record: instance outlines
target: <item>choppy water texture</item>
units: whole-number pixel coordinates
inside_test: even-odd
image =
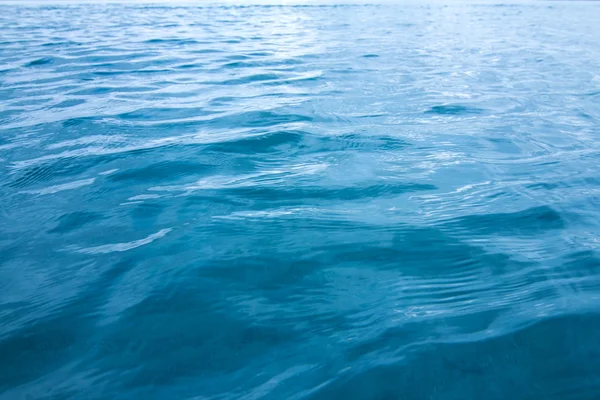
[[[600,141],[600,3],[537,3],[509,6],[466,4],[339,6],[268,6],[4,5],[0,9],[0,399],[487,399],[598,399],[600,395]]]

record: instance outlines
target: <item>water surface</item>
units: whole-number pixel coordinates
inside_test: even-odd
[[[517,5],[471,4],[279,6],[42,5],[3,5],[0,11],[0,396],[4,399],[481,399],[597,399],[600,392],[600,23],[600,3],[537,2]]]

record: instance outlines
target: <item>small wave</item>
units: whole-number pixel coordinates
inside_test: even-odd
[[[144,41],[144,43],[151,44],[167,44],[178,45],[195,44],[199,43],[196,40],[187,38],[152,38],[154,39],[149,39]]]
[[[137,240],[129,242],[109,244],[92,247],[74,249],[75,252],[86,254],[104,254],[116,252],[123,252],[137,248],[148,244],[154,241],[163,237],[173,230],[171,228],[167,228],[161,230],[142,239]]]
[[[116,182],[131,181],[143,181],[158,182],[162,180],[173,180],[178,176],[184,175],[189,176],[190,174],[197,175],[201,175],[213,169],[210,165],[206,165],[198,163],[181,161],[172,161],[153,164],[142,168],[131,168],[125,171],[118,171],[107,176],[107,180]]]
[[[265,74],[255,74],[240,78],[226,80],[218,82],[212,82],[213,84],[224,85],[240,85],[249,84],[257,82],[262,82],[276,80],[282,78],[278,75],[273,73],[267,73]]]
[[[564,229],[566,225],[564,218],[558,211],[546,206],[541,206],[513,213],[507,213],[476,215],[466,216],[446,223],[446,227],[459,231],[466,230],[473,234],[490,234],[494,233],[508,235],[538,235],[548,230],[552,231],[557,230]]]
[[[56,227],[48,231],[51,233],[58,233],[62,234],[70,232],[78,229],[88,224],[102,219],[101,215],[97,213],[91,212],[79,211],[81,212],[75,212],[63,215],[58,219],[58,223]]]
[[[52,194],[60,192],[66,190],[71,190],[90,185],[95,182],[95,178],[91,178],[89,179],[85,179],[47,187],[41,189],[24,191],[21,193],[27,193],[43,195],[48,194]]]
[[[437,106],[434,106],[425,112],[428,114],[449,115],[462,115],[481,114],[484,110],[476,107],[472,107],[461,105],[441,105]]]
[[[32,67],[45,65],[54,63],[54,59],[50,57],[44,57],[32,61],[26,64],[25,66],[28,67]]]

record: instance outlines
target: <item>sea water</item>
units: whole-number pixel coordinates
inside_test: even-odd
[[[333,399],[478,400],[599,399],[600,387],[600,4],[590,2],[446,3],[288,5],[132,4],[7,4],[0,6],[0,399]]]

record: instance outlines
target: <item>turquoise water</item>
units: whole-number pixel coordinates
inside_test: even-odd
[[[314,6],[2,5],[0,15],[0,399],[326,399],[485,400],[599,399],[600,391],[600,7],[598,3],[539,2],[514,5],[460,3]]]

